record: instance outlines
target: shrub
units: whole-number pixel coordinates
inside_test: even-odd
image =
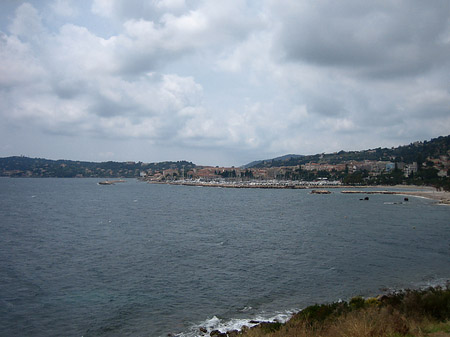
[[[372,337],[376,336],[389,337],[401,337],[426,336],[426,332],[450,332],[450,289],[430,288],[426,290],[408,290],[385,295],[378,299],[372,298],[365,300],[360,296],[354,297],[348,302],[336,302],[331,304],[313,305],[308,307],[296,314],[286,324],[276,323],[265,323],[242,334],[249,337],[258,337],[262,336],[279,337],[293,336],[300,337]]]
[[[364,307],[365,303],[365,300],[360,296],[355,296],[350,300],[349,304],[352,310],[360,309]]]
[[[343,313],[348,311],[348,304],[345,302],[335,302],[330,304],[324,304],[320,305],[316,304],[308,307],[304,309],[300,312],[294,316],[294,320],[303,320],[307,322],[311,326],[317,323],[323,322],[327,319],[333,316],[340,315]]]
[[[381,303],[380,302],[377,298],[372,298],[374,297],[370,298],[369,298],[365,300],[365,306],[374,307],[380,306]]]
[[[275,332],[276,331],[280,329],[282,325],[282,323],[278,322],[263,322],[259,324],[259,326],[262,332],[267,333]]]

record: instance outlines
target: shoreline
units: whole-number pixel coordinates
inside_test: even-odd
[[[445,337],[450,336],[450,326],[448,306],[450,289],[447,282],[446,286],[429,287],[425,289],[405,289],[391,292],[372,297],[355,296],[347,301],[340,301],[329,303],[317,304],[309,306],[296,313],[285,322],[261,322],[256,326],[248,328],[243,327],[240,331],[228,331],[224,333],[212,334],[209,336],[227,337],[241,335],[251,337],[260,337],[265,336],[280,337],[292,334],[299,337],[342,336],[414,336]]]
[[[449,292],[449,280],[442,280],[440,283],[434,284],[423,285],[411,288],[404,288],[396,289],[392,288],[367,296],[355,295],[343,300],[341,299],[327,302],[312,304],[300,309],[295,309],[287,311],[274,313],[269,316],[263,317],[259,315],[255,317],[239,318],[224,320],[215,316],[191,327],[189,331],[182,333],[175,334],[169,333],[168,336],[173,337],[234,337],[241,336],[258,337],[270,335],[286,326],[298,324],[299,318],[310,320],[317,314],[322,318],[324,314],[332,316],[332,312],[328,309],[332,308],[334,310],[340,307],[344,311],[338,310],[334,313],[342,314],[342,312],[364,309],[373,309],[380,308],[384,305],[395,305],[399,301],[403,301],[404,296],[413,295],[411,298],[426,297],[438,293],[440,297]],[[322,324],[326,321],[320,319],[318,323]],[[322,308],[322,311],[315,309]],[[420,305],[424,302],[419,301]],[[440,309],[436,305],[436,309]],[[427,310],[431,310],[428,306]],[[450,334],[443,336],[450,336]]]
[[[223,182],[213,181],[209,182],[199,181],[183,181],[185,180],[167,182],[151,181],[143,180],[148,183],[153,184],[163,184],[185,186],[205,187],[228,188],[236,188],[247,189],[251,188],[264,189],[325,189],[334,189],[341,188],[346,189],[340,193],[359,194],[391,194],[408,196],[427,199],[436,201],[440,204],[446,205],[450,205],[450,192],[444,191],[438,191],[433,187],[429,186],[407,185],[397,185],[389,186],[385,185],[363,186],[339,185],[340,184],[319,182],[315,183],[297,183],[285,181],[271,181],[257,182],[253,181],[247,182]],[[364,189],[375,189],[384,189],[376,191]],[[402,189],[402,191],[395,191],[395,189]],[[319,194],[327,194],[325,193],[316,193]]]
[[[390,191],[386,190],[376,191],[359,191],[349,190],[343,191],[340,193],[353,194],[384,194],[399,195],[415,197],[419,198],[423,198],[436,201],[440,204],[446,205],[450,205],[450,192],[442,191],[437,191],[434,189],[426,191],[425,190],[419,191]]]

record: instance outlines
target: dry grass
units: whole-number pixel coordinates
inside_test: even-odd
[[[425,291],[409,291],[384,297],[379,300],[375,299],[364,300],[360,298],[355,298],[348,302],[312,306],[293,316],[293,318],[284,324],[267,324],[247,330],[241,336],[252,337],[394,337],[450,337],[450,289],[429,289]]]
[[[421,321],[411,320],[399,312],[395,312],[385,309],[369,308],[371,309],[362,309],[345,315],[334,320],[330,320],[314,327],[301,323],[288,323],[282,326],[279,330],[268,333],[258,328],[252,329],[242,335],[249,337],[350,337],[399,337],[403,336],[408,337],[446,337],[450,336],[450,322],[442,323],[441,326],[431,323],[427,318]]]

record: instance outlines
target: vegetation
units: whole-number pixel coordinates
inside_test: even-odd
[[[325,178],[329,180],[341,181],[344,185],[363,186],[386,185],[404,185],[431,186],[448,191],[450,191],[450,174],[446,177],[438,177],[438,170],[433,167],[426,166],[422,166],[416,173],[406,177],[401,169],[395,169],[389,172],[384,171],[376,175],[371,175],[369,171],[365,170],[358,170],[350,174],[348,170],[342,171],[318,171],[304,170],[300,168],[285,168],[282,173],[276,174],[276,179],[287,180],[310,181],[314,181]],[[226,177],[232,176],[225,172],[221,176]]]
[[[31,158],[20,156],[0,158],[0,176],[21,177],[64,177],[68,178],[75,177],[100,177],[104,178],[119,177],[129,177],[127,178],[139,177],[142,171],[171,169],[188,170],[196,167],[193,163],[185,161],[152,163],[132,162],[92,162],[61,160],[51,160],[36,158]]]
[[[412,337],[433,336],[437,337],[450,336],[450,288],[431,288],[424,290],[408,290],[387,295],[376,298],[363,299],[362,297],[354,297],[348,302],[338,302],[327,304],[309,306],[295,315],[287,322],[283,324],[277,323],[267,323],[244,331],[240,335],[250,337],[320,337],[324,336],[355,337],[376,336],[399,337],[404,336]]]
[[[346,185],[398,185],[402,184],[407,185],[415,185],[420,186],[424,185],[428,186],[432,186],[438,189],[442,189],[450,192],[450,177],[438,177],[436,168],[426,168],[422,167],[416,174],[412,174],[408,177],[404,176],[403,172],[397,169],[391,172],[385,172],[377,176],[370,176],[367,171],[358,171],[351,174],[341,174],[339,179]]]
[[[436,138],[429,141],[417,142],[395,148],[379,148],[360,151],[344,151],[328,154],[319,154],[303,156],[297,156],[291,155],[283,157],[256,162],[257,163],[248,167],[261,168],[304,165],[310,162],[333,164],[338,164],[350,161],[362,161],[366,160],[375,161],[390,161],[410,163],[417,162],[421,166],[428,157],[435,158],[443,155],[447,155],[450,148],[450,135]]]
[[[401,184],[412,185],[426,185],[450,191],[450,171],[447,176],[438,175],[439,170],[446,170],[444,163],[436,164],[429,160],[449,156],[450,152],[450,136],[442,136],[429,141],[417,142],[407,145],[389,149],[383,148],[361,151],[340,152],[329,154],[319,154],[307,156],[295,156],[291,155],[274,159],[256,162],[248,167],[255,168],[262,168],[285,167],[282,173],[276,179],[312,181],[322,178],[341,181],[344,185],[397,185]],[[366,162],[390,162],[395,168],[391,170],[382,170],[378,172],[370,172],[366,169],[358,169],[350,173],[348,167],[357,162]],[[341,164],[347,168],[344,170],[319,171],[313,170],[303,170],[301,166],[310,163],[336,165]],[[415,163],[417,171],[406,176],[399,167]]]

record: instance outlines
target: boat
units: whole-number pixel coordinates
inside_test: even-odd
[[[100,185],[114,185],[116,183],[122,183],[126,182],[126,180],[120,179],[118,180],[111,180],[101,181],[97,183]]]
[[[100,185],[114,185],[114,182],[110,181],[106,180],[108,181],[101,181],[97,183]]]

